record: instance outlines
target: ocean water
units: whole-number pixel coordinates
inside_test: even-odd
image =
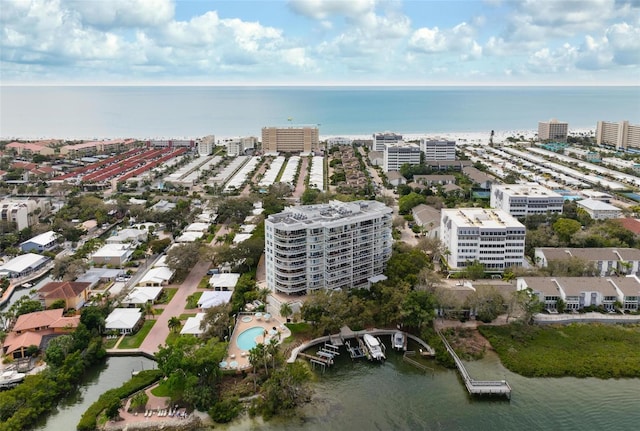
[[[0,137],[29,139],[58,138],[75,139],[130,138],[192,138],[213,134],[218,137],[260,135],[263,126],[318,125],[322,136],[349,135],[368,135],[385,130],[409,134],[445,132],[480,132],[494,130],[536,130],[538,122],[554,118],[568,122],[570,128],[595,129],[598,120],[640,122],[640,87],[216,87],[54,86],[0,86]]]

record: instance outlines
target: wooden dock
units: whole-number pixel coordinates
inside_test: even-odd
[[[457,367],[468,391],[472,395],[493,395],[506,396],[509,400],[511,396],[511,388],[506,380],[494,381],[481,381],[472,379],[468,373],[464,365],[446,339],[440,331],[437,331],[447,350],[454,360]]]

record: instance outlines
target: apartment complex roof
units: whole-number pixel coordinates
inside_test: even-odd
[[[627,261],[640,261],[640,250],[632,248],[537,248],[535,252],[542,252],[547,260],[562,260],[574,257],[589,261],[616,261],[620,260]]]

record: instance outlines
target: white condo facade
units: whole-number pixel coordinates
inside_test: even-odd
[[[392,209],[377,201],[362,201],[348,202],[332,201],[328,204],[288,207],[281,213],[270,215],[265,221],[265,253],[267,285],[271,290],[289,294],[303,294],[313,290],[360,287],[367,287],[371,278],[382,274],[391,255],[392,241]]]
[[[508,267],[515,266],[522,266],[524,262],[525,240],[525,226],[512,216],[502,210],[475,208],[459,208],[455,209],[441,209],[440,235],[441,240],[449,252],[446,257],[449,267],[453,270],[460,270],[465,268],[467,264],[476,260],[483,264],[487,271],[501,271]]]
[[[490,205],[492,208],[501,209],[515,217],[523,217],[535,214],[562,213],[564,200],[563,196],[536,183],[529,183],[527,184],[492,184],[491,188]]]
[[[400,144],[393,144],[385,146],[383,154],[383,168],[384,172],[399,171],[402,165],[406,164],[413,165],[418,165],[420,162],[421,152],[419,146],[415,144],[402,143]]]
[[[456,160],[455,145],[455,141],[438,140],[428,139],[421,139],[420,144],[420,149],[425,155],[425,160]]]
[[[556,119],[551,120],[546,122],[538,122],[538,141],[549,141],[566,142],[568,134],[568,123],[564,122],[561,122]]]
[[[386,146],[401,143],[403,142],[403,137],[402,135],[390,132],[383,132],[374,134],[373,135],[372,151],[378,151],[383,152]]]

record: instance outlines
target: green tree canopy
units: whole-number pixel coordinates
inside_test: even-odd
[[[553,230],[558,236],[561,241],[566,244],[571,244],[571,237],[581,229],[581,224],[577,221],[572,219],[564,218],[559,218],[553,225]]]

